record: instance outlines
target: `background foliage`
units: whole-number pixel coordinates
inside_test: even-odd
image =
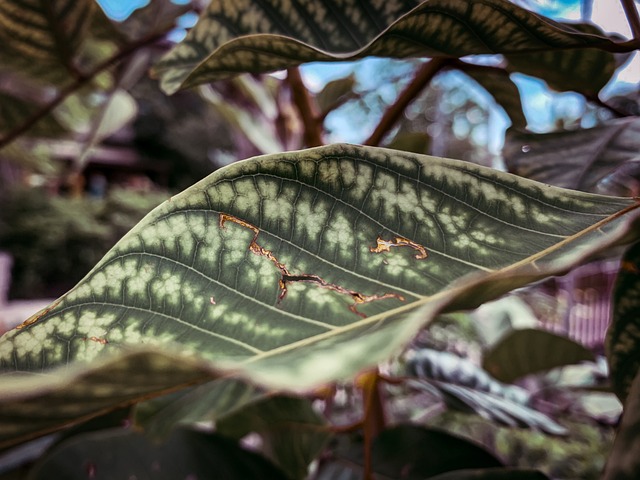
[[[621,0],[633,35],[630,41],[588,22],[591,2],[584,1],[582,21],[566,23],[535,13],[537,2],[496,0],[401,2],[299,2],[152,2],[120,22],[112,21],[94,0],[41,2],[14,0],[0,5],[0,156],[0,247],[14,256],[12,296],[66,295],[1,338],[0,474],[7,478],[44,478],[53,471],[71,478],[147,475],[157,478],[211,474],[232,478],[630,478],[637,476],[637,247],[621,249],[637,240],[638,170],[638,86],[611,92],[610,81],[638,47],[640,21],[634,1]],[[557,99],[573,98],[578,111],[555,106],[554,123],[542,134],[528,110],[525,75],[538,78]],[[337,75],[316,63],[353,60]],[[368,147],[340,144],[345,138]]]

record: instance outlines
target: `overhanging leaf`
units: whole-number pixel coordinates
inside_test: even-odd
[[[509,171],[528,178],[563,187],[587,191],[596,191],[598,183],[605,177],[613,173],[627,162],[638,157],[638,149],[640,145],[640,118],[625,118],[611,121],[607,125],[581,130],[544,134],[530,134],[511,132],[507,136],[503,153]]]
[[[457,66],[462,69],[463,72],[468,75],[487,91],[494,99],[499,106],[505,111],[511,121],[514,128],[518,130],[525,130],[527,122],[523,109],[518,88],[511,79],[508,72],[501,68],[468,64],[460,62]]]
[[[546,19],[504,0],[431,0],[418,5],[417,1],[384,3],[350,0],[338,6],[328,1],[302,3],[293,8],[291,4],[272,1],[223,3],[211,2],[185,40],[165,56],[155,67],[155,74],[160,78],[163,90],[168,93],[245,72],[268,72],[312,61],[352,60],[369,56],[388,56],[399,58],[415,56],[449,56],[458,57],[472,54],[495,53],[510,54],[591,47],[615,51],[631,51],[632,47],[617,44],[606,37],[582,32],[574,28]]]
[[[302,151],[259,157],[224,168],[158,207],[116,245],[82,282],[58,301],[0,339],[0,365],[5,372],[40,372],[72,365],[75,378],[61,373],[39,376],[37,382],[18,378],[2,382],[0,428],[7,443],[94,414],[111,405],[121,404],[225,373],[239,374],[268,387],[300,391],[350,376],[392,356],[428,321],[443,310],[470,308],[547,275],[562,273],[595,252],[638,234],[630,223],[639,205],[632,199],[601,196],[558,189],[468,163],[377,148],[335,145]],[[130,367],[145,380],[132,380],[124,366],[135,360],[122,350],[155,347],[163,348],[160,362],[156,352],[136,353],[149,367]],[[111,353],[114,373],[104,379],[109,363],[81,365]],[[93,374],[102,378],[99,401],[90,394]],[[65,390],[68,381],[83,394]],[[180,363],[175,352],[190,357]],[[33,420],[33,408],[41,420]],[[30,410],[22,407],[29,398]]]
[[[44,2],[37,0],[17,0],[9,2],[0,2],[0,40],[3,46],[0,56],[3,63],[37,75],[41,75],[59,81],[65,79],[66,75],[74,71],[73,59],[92,21],[96,3],[91,0],[67,0]]]
[[[483,367],[496,378],[504,382],[511,382],[523,376],[546,371],[554,368],[582,362],[595,360],[593,353],[583,346],[565,337],[541,330],[533,329],[514,330],[503,337],[485,353],[483,360]]]
[[[617,67],[614,55],[610,52],[597,49],[579,49],[568,51],[556,51],[550,50],[529,54],[507,55],[507,71],[523,73],[543,79],[552,88],[559,91],[577,91],[589,97],[597,97],[598,92],[607,84],[614,74]],[[568,24],[569,27],[579,31],[604,37],[604,32],[594,25],[590,24]]]
[[[73,437],[60,445],[38,463],[28,478],[35,480],[50,479],[53,473],[57,479],[82,480],[89,478],[144,478],[162,480],[203,478],[286,480],[286,476],[261,456],[242,449],[232,441],[215,434],[186,430],[178,430],[163,444],[155,444],[140,434],[122,429],[111,429]]]
[[[636,243],[627,251],[623,257],[613,293],[613,317],[607,333],[606,344],[607,356],[611,371],[610,375],[613,389],[617,396],[624,402],[632,383],[633,379],[637,377],[640,365],[640,301],[640,243]]]

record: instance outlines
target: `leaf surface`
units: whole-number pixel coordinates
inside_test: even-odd
[[[617,396],[624,402],[634,378],[637,376],[640,364],[640,243],[636,243],[627,251],[623,257],[614,288],[613,295],[613,317],[607,333],[606,343],[607,357],[610,366],[612,387]]]
[[[204,478],[284,480],[288,477],[258,454],[241,449],[237,444],[219,435],[187,430],[176,430],[165,443],[155,444],[141,434],[121,429],[110,429],[76,436],[54,449],[40,461],[28,477],[35,480],[49,479],[54,471],[56,477],[72,480],[83,480],[89,478],[142,478],[162,480]]]
[[[637,234],[632,224],[638,205],[633,199],[601,196],[555,188],[464,162],[369,147],[335,145],[302,151],[259,157],[227,166],[156,208],[128,233],[72,291],[0,339],[0,367],[7,372],[38,374],[38,383],[19,376],[3,383],[0,407],[0,430],[7,442],[94,414],[112,405],[125,403],[226,374],[238,374],[270,388],[303,391],[353,375],[390,357],[441,311],[470,308],[545,276],[562,273],[594,253]],[[39,424],[21,407],[26,398],[38,412]],[[71,374],[39,375],[56,367],[72,367]],[[124,374],[137,354],[142,365]],[[84,394],[63,389],[69,381]],[[100,387],[90,385],[94,374],[101,378]],[[109,364],[115,372],[104,379]],[[52,410],[50,397],[59,399]],[[109,392],[126,391],[121,397]]]
[[[606,193],[606,185],[598,183],[604,178],[613,174],[632,160],[639,161],[638,149],[640,145],[640,118],[625,118],[612,121],[605,125],[588,129],[542,134],[535,134],[511,132],[507,134],[503,154],[509,171],[524,177],[567,188]],[[618,188],[615,193],[631,194],[633,189],[622,189]]]
[[[3,46],[0,55],[3,64],[31,73],[36,77],[42,75],[49,79],[60,81],[66,78],[69,73],[74,71],[74,58],[94,17],[94,13],[97,9],[96,3],[91,0],[66,0],[51,2],[44,2],[37,0],[17,0],[0,3],[0,40]]]
[[[616,51],[628,51],[630,47],[617,44],[606,37],[582,32],[572,27],[546,19],[504,0],[433,0],[426,2],[363,2],[352,0],[341,3],[339,7],[330,1],[307,2],[295,4],[268,1],[256,3],[247,0],[235,2],[211,2],[185,40],[166,55],[155,67],[155,74],[160,78],[163,90],[168,93],[245,72],[259,73],[277,70],[307,62],[352,60],[372,56],[388,56],[398,58],[421,56],[458,56],[498,53],[511,54],[590,47]]]
[[[554,368],[579,363],[583,361],[594,361],[595,357],[592,352],[583,346],[565,337],[541,330],[533,329],[522,329],[512,331],[499,340],[483,357],[483,367],[496,378],[504,382],[512,382],[519,378],[530,374],[543,372]]]

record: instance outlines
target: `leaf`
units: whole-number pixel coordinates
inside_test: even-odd
[[[638,453],[640,449],[640,374],[636,374],[628,390],[622,417],[614,443],[613,447],[609,456],[602,476],[602,480],[632,480],[637,478],[640,474],[640,457]]]
[[[0,93],[0,134],[5,134],[23,123],[36,112],[38,111],[38,106],[32,101],[24,100],[12,95]],[[36,123],[29,133],[34,136],[49,137],[59,137],[65,130],[63,126],[56,120],[54,116],[48,115]]]
[[[432,141],[431,137],[428,133],[414,132],[399,132],[389,144],[388,147],[393,149],[416,153],[426,153],[429,151]]]
[[[326,425],[326,421],[314,411],[309,401],[303,398],[283,396],[276,396],[244,408],[233,414],[222,419],[216,424],[216,429],[220,434],[239,439],[252,432],[259,433],[266,445],[266,451],[270,459],[292,478],[305,478],[308,472],[309,465],[323,449],[326,443],[332,435]]]
[[[354,96],[354,88],[356,85],[356,78],[353,72],[345,77],[336,79],[328,82],[316,96],[316,100],[320,113],[320,117],[323,118],[330,112],[337,108]]]
[[[511,72],[518,72],[543,79],[552,88],[558,91],[572,90],[583,94],[589,97],[597,97],[598,92],[607,84],[614,74],[617,67],[614,55],[610,52],[590,48],[582,49],[558,51],[548,50],[535,53],[516,55],[507,55],[507,70]],[[591,24],[573,24],[565,24],[570,28],[586,33],[601,36],[605,35],[601,29]]]
[[[93,433],[76,436],[57,447],[36,466],[29,477],[34,480],[49,479],[54,471],[56,478],[84,480],[88,478],[151,478],[161,480],[200,478],[250,479],[287,479],[285,475],[259,455],[242,449],[233,442],[218,435],[186,430],[177,430],[164,444],[156,445],[140,434],[122,429],[111,429]]]
[[[426,391],[435,397],[440,398],[451,408],[467,412],[473,412],[492,421],[512,427],[523,426],[543,431],[553,435],[566,435],[568,430],[548,416],[534,409],[529,406],[530,394],[521,387],[505,385],[492,378],[483,370],[470,361],[447,352],[442,352],[426,349],[420,349],[408,364],[409,373],[424,380],[411,380],[407,383],[414,388]]]
[[[596,361],[593,353],[583,346],[565,337],[541,330],[533,329],[521,329],[512,331],[503,337],[485,353],[483,360],[483,368],[497,379],[504,382],[512,382],[517,379],[530,374],[544,372],[554,368],[579,363],[583,361]]]
[[[492,67],[468,64],[464,63],[461,67],[462,71],[469,76],[488,92],[494,99],[497,104],[505,111],[512,123],[512,127],[518,130],[524,130],[527,124],[522,105],[519,90],[508,74],[504,69]]]
[[[0,2],[0,41],[3,47],[0,57],[3,63],[31,73],[35,77],[41,75],[59,81],[64,80],[69,73],[74,71],[74,57],[91,24],[96,4],[93,0],[63,0],[44,2],[37,0],[18,0],[9,2]]]
[[[256,387],[240,380],[223,378],[189,389],[179,391],[164,397],[156,398],[140,404],[136,406],[135,421],[136,425],[142,428],[147,436],[158,438],[166,437],[172,429],[179,425],[191,425],[199,422],[210,421],[215,421],[233,414],[237,411],[264,398],[265,393]]]
[[[617,396],[624,403],[634,378],[637,376],[640,365],[640,309],[640,259],[640,243],[635,243],[623,256],[613,292],[613,315],[607,334],[605,347],[610,368],[610,376],[613,389]]]
[[[441,430],[413,425],[398,425],[384,430],[374,439],[371,453],[372,469],[376,479],[385,480],[389,479],[420,480],[450,471],[456,471],[469,468],[500,468],[503,462],[479,445]],[[344,479],[353,480],[362,479],[364,460],[363,456],[364,446],[361,438],[352,436],[345,438],[338,438],[338,444],[330,453],[326,461],[322,462],[317,476],[318,480]]]
[[[536,470],[513,468],[487,468],[483,469],[470,469],[458,470],[431,477],[431,480],[549,480],[547,476],[541,472]]]
[[[508,133],[503,154],[509,171],[524,177],[563,187],[593,192],[600,181],[630,160],[638,157],[640,130],[640,118],[624,118],[609,122],[605,125],[587,129],[545,134],[529,134],[512,132]]]
[[[382,474],[394,478],[419,479],[427,478],[445,472],[468,468],[487,468],[503,466],[501,462],[494,456],[483,448],[463,439],[439,430],[410,425],[401,425],[384,430],[374,441],[371,456],[373,460],[373,470]]]
[[[259,157],[225,167],[155,209],[128,233],[72,291],[0,339],[0,368],[7,372],[34,372],[28,377],[4,382],[0,398],[0,429],[9,443],[97,413],[112,405],[144,399],[225,374],[239,375],[271,389],[305,391],[339,379],[346,379],[394,355],[429,321],[443,311],[468,309],[545,276],[559,274],[619,241],[631,241],[638,233],[634,226],[638,205],[633,199],[600,196],[554,188],[469,163],[369,147],[335,145],[302,151]],[[69,382],[86,394],[92,391],[92,375],[104,376],[110,361],[115,371],[92,396],[65,389]],[[120,389],[128,393],[117,396],[100,394]],[[57,367],[64,368],[50,376],[41,374]],[[133,367],[136,354],[144,365]]]
[[[420,4],[416,1],[385,3],[350,0],[338,6],[325,0],[321,2],[307,2],[292,8],[291,4],[271,1],[257,3],[239,2],[229,3],[211,2],[185,40],[166,55],[154,68],[155,75],[160,78],[162,89],[169,94],[181,89],[246,72],[257,73],[273,71],[313,61],[338,61],[353,60],[370,56],[387,56],[398,58],[421,56],[461,56],[492,53],[515,54],[551,50],[594,48],[615,51],[631,51],[633,47],[617,44],[606,37],[582,32],[572,27],[546,19],[504,0],[431,0]]]

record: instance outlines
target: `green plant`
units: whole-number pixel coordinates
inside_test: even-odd
[[[637,139],[615,136],[630,149],[624,155],[591,155],[613,144],[602,139],[602,130],[627,131],[638,123],[633,117],[612,121],[600,128],[562,134],[588,146],[581,155],[554,157],[563,151],[556,147],[533,169],[525,153],[536,152],[539,136],[520,132],[526,121],[509,71],[539,76],[555,89],[576,91],[606,110],[616,112],[597,97],[616,69],[616,57],[637,49],[640,24],[633,2],[623,1],[637,38],[626,42],[606,35],[593,26],[560,24],[504,0],[432,0],[398,3],[350,2],[331,10],[335,3],[211,2],[188,35],[152,68],[166,94],[248,72],[257,75],[287,68],[287,82],[254,79],[224,85],[240,96],[228,100],[212,87],[201,87],[202,99],[234,119],[255,148],[271,148],[276,140],[264,142],[264,130],[285,125],[286,106],[296,106],[302,127],[299,137],[275,128],[279,144],[318,147],[261,156],[226,166],[159,206],[124,236],[74,289],[0,339],[0,367],[6,372],[0,396],[0,446],[9,447],[77,423],[95,419],[66,434],[30,473],[35,478],[68,468],[70,478],[107,473],[115,477],[163,471],[166,447],[155,447],[132,430],[106,430],[123,419],[103,416],[110,411],[134,405],[133,419],[150,436],[170,438],[169,445],[193,444],[198,455],[178,451],[174,460],[190,467],[179,475],[204,475],[216,468],[228,478],[264,474],[278,478],[546,478],[542,472],[511,466],[477,445],[420,423],[386,426],[386,396],[395,388],[422,389],[477,412],[493,410],[495,422],[541,426],[557,435],[568,431],[530,405],[526,395],[475,373],[476,385],[455,378],[462,369],[448,368],[446,378],[426,378],[396,362],[383,374],[378,366],[396,357],[441,314],[470,309],[546,277],[566,273],[579,264],[638,239],[636,185],[628,169],[635,164]],[[2,37],[10,53],[38,52],[40,62],[23,64],[17,56],[0,57],[18,75],[47,83],[57,94],[34,114],[27,101],[21,123],[9,118],[0,145],[15,146],[69,97],[90,86],[113,93],[122,87],[128,68],[111,73],[110,66],[127,61],[170,30],[181,9],[161,1],[138,13],[144,33],[133,40],[108,21],[90,0],[33,7],[17,0],[0,9],[0,24],[32,35]],[[470,163],[380,147],[410,102],[443,70],[464,71],[490,92],[512,119],[509,141],[527,140],[505,160],[510,169],[529,168],[527,179]],[[324,144],[323,118],[333,109],[355,95],[348,80],[332,94],[336,100],[315,103],[297,68],[302,62],[352,60],[370,56],[433,58],[417,64],[415,76],[383,115],[364,145]],[[617,322],[609,343],[615,391],[628,405],[612,456],[603,478],[631,478],[638,469],[636,454],[627,448],[637,430],[636,317],[637,251],[630,249],[616,294]],[[517,375],[581,361],[589,354],[562,339],[529,336],[538,348],[563,349],[562,355],[532,359]],[[234,100],[267,114],[275,104],[282,108],[273,124],[240,114]],[[460,60],[461,56],[502,54],[500,66],[487,67]],[[215,421],[216,431],[207,435],[175,427]],[[607,192],[611,181],[628,196],[603,196],[589,191]],[[148,455],[147,470],[134,464],[138,450]],[[240,446],[253,444],[278,467]],[[361,401],[341,409],[338,399],[345,395]],[[571,190],[549,185],[557,176]],[[109,465],[115,449],[123,463]],[[62,25],[78,25],[68,38]],[[102,115],[91,130],[99,133]],[[32,14],[47,22],[27,21]],[[576,174],[576,160],[586,162]]]

